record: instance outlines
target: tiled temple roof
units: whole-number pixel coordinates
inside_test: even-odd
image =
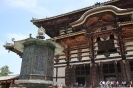
[[[0,77],[0,81],[7,80],[15,79],[19,78],[19,73],[18,75],[14,75],[2,76]]]

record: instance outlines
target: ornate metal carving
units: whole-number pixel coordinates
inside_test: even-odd
[[[29,37],[32,38],[32,34],[30,32]]]
[[[37,38],[42,39],[44,39],[45,31],[45,30],[42,26],[38,29],[38,33]]]
[[[53,61],[54,55],[54,53],[55,49],[54,51],[55,46],[50,43],[43,40],[33,39],[31,38],[30,40],[24,43],[24,50],[23,54],[22,59],[21,74],[19,74],[23,77],[25,77],[25,79],[29,79],[28,76],[29,78],[30,74],[47,75],[45,76],[52,77],[53,77],[54,59]],[[52,80],[53,79],[49,78],[48,80]]]
[[[48,56],[46,56],[45,52],[47,51],[42,49],[45,49],[41,47],[37,47],[35,53],[34,62],[34,66],[33,73],[36,74],[46,74],[46,69],[44,68],[45,66],[45,64],[47,64],[46,58],[48,58]]]
[[[31,71],[30,68],[31,70],[31,64],[32,66],[31,59],[33,58],[34,52],[33,53],[34,49],[32,46],[30,46],[24,49],[24,53],[22,57],[23,58],[22,61],[21,71],[21,75],[29,75]]]
[[[12,38],[13,43],[15,39],[16,38]]]

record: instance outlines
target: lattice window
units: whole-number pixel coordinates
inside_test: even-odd
[[[86,75],[90,74],[90,66],[78,66],[77,68],[76,66],[75,74],[78,75],[85,75],[86,73]]]
[[[132,61],[128,63],[131,65],[130,66],[130,70],[133,71],[133,61]]]
[[[103,73],[115,73],[115,68],[114,63],[112,64],[103,64]]]
[[[120,63],[117,63],[117,71],[120,72],[121,72],[121,68]]]

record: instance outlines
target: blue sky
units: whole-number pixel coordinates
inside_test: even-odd
[[[97,2],[104,2],[108,0],[0,0],[0,37],[1,35],[0,42],[0,68],[5,65],[8,65],[10,70],[11,71],[15,74],[19,74],[20,72],[21,64],[21,60],[22,60],[16,53],[10,52],[8,54],[8,51],[4,49],[3,45],[7,42],[12,43],[11,39],[14,38],[15,38],[15,40],[25,39],[25,38],[29,37],[29,34],[32,33],[32,37],[36,37],[37,32],[38,28],[29,21],[33,18],[31,17],[38,18],[44,18],[58,15],[75,10],[90,6]]]

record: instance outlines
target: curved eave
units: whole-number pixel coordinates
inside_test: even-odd
[[[15,46],[8,46],[4,45],[5,49],[6,49],[15,53],[21,57],[23,53],[18,50],[13,47]]]
[[[123,15],[132,14],[133,13],[133,9],[121,9],[115,6],[109,5],[105,5],[107,6],[102,6],[89,10],[82,15],[79,20],[76,21],[70,24],[72,27],[73,27],[83,24],[88,17],[99,13],[106,12],[108,11],[109,13],[109,11],[112,12],[117,15]]]
[[[91,8],[95,8],[98,7],[94,5],[92,6],[91,6],[77,10],[73,11],[63,14],[51,17],[45,18],[40,19],[32,18],[31,22],[36,23],[34,22],[38,22],[50,20],[58,18],[69,15],[83,11],[93,9]],[[101,5],[106,5],[120,0],[111,0],[113,1],[109,1],[101,3]]]
[[[19,79],[19,75],[10,75],[6,76],[1,76],[0,79],[0,83],[13,82],[13,80]]]
[[[4,45],[5,48],[8,49],[13,49],[14,47],[14,45],[10,46],[8,46]]]

